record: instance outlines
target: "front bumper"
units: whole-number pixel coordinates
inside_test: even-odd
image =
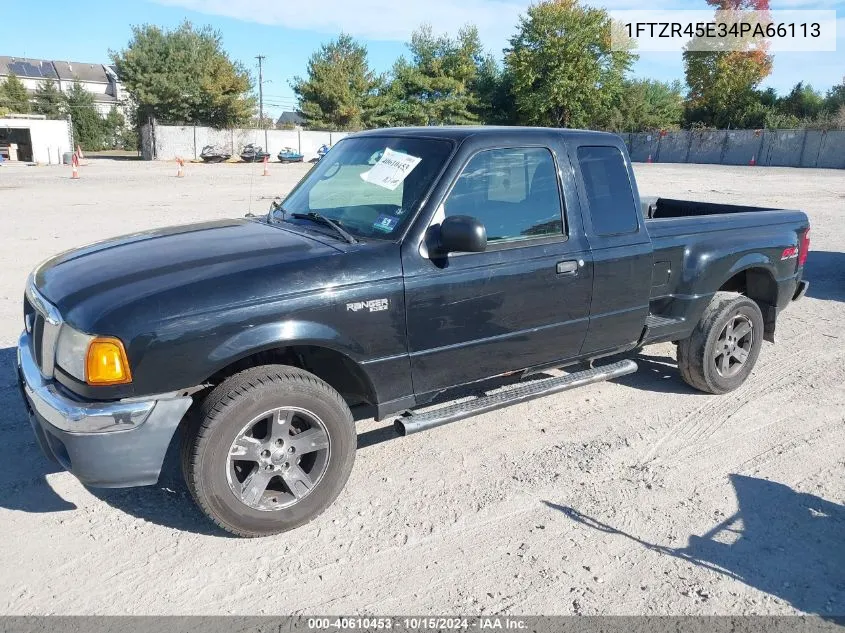
[[[157,482],[166,451],[176,429],[192,402],[192,398],[177,393],[112,402],[87,402],[76,399],[62,387],[42,376],[33,358],[29,335],[25,333],[20,336],[17,350],[18,380],[34,433],[43,452],[73,474],[84,484],[94,487],[127,487],[153,484]]]

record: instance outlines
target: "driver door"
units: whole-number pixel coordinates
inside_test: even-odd
[[[439,207],[432,225],[449,215],[470,215],[485,224],[489,245],[484,253],[450,253],[447,258],[430,259],[425,252],[408,253],[405,259],[406,315],[414,391],[419,395],[531,367],[554,363],[578,356],[588,328],[592,283],[592,260],[582,233],[567,226],[557,160],[550,146],[479,150],[469,157]]]

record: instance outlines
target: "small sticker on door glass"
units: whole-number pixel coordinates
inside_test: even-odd
[[[397,218],[382,214],[376,220],[373,225],[373,228],[379,231],[389,233],[396,227],[399,221]]]
[[[360,176],[365,181],[387,189],[393,191],[405,180],[422,159],[414,156],[385,148],[383,155],[370,170],[363,172]]]

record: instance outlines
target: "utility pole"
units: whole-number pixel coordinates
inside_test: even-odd
[[[268,143],[268,135],[267,128],[264,121],[263,100],[263,61],[266,57],[263,55],[259,55],[255,57],[258,59],[259,71],[259,107],[260,111],[259,120],[260,124],[264,129],[264,151],[269,152]]]

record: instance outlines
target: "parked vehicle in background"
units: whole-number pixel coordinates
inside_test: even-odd
[[[294,148],[286,147],[279,152],[278,156],[278,160],[283,163],[303,162],[304,155],[293,149]]]
[[[357,446],[353,411],[372,410],[378,420],[391,419],[402,436],[516,403],[631,373],[638,368],[631,356],[648,343],[676,342],[680,374],[689,385],[709,394],[727,394],[747,381],[766,339],[773,342],[778,315],[808,289],[802,275],[809,248],[809,222],[804,212],[662,199],[642,203],[624,142],[613,134],[558,129],[464,127],[373,130],[345,137],[267,215],[142,232],[61,254],[36,268],[27,283],[23,331],[18,344],[19,383],[42,451],[90,486],[116,487],[155,484],[170,441],[180,441],[183,474],[194,499],[216,525],[239,536],[262,536],[292,529],[313,519],[336,499],[351,472]],[[476,391],[510,377],[508,388],[475,399],[419,411],[471,383]],[[570,369],[560,377],[523,381],[553,367]]]
[[[262,146],[254,144],[247,144],[242,150],[240,154],[241,161],[250,162],[259,162],[270,156],[270,154],[264,151]]]
[[[227,160],[231,157],[231,154],[224,150],[221,146],[213,145],[207,145],[201,150],[200,157],[204,162],[211,163],[218,163]]]

